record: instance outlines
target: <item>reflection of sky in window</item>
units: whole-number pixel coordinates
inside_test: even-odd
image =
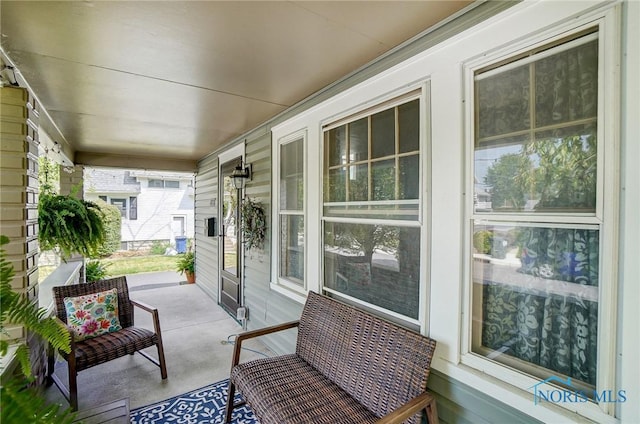
[[[485,178],[490,167],[500,159],[504,155],[518,153],[522,152],[522,145],[519,144],[513,145],[494,147],[483,149],[477,149],[475,152],[475,164],[474,168],[476,181],[476,184],[481,187],[487,187],[485,184]]]

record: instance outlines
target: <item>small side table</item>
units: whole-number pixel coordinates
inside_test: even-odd
[[[129,424],[130,420],[129,415],[130,411],[129,398],[125,398],[113,402],[78,412],[76,415],[76,422],[81,422],[85,424],[100,424],[104,423],[113,424]]]

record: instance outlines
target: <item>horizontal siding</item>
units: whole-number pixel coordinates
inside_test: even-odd
[[[208,237],[205,230],[205,219],[212,217],[217,217],[218,177],[218,162],[216,157],[210,157],[200,163],[200,167],[195,179],[195,235],[196,269],[196,282],[209,296],[218,301],[218,249],[219,237]]]
[[[437,371],[432,370],[429,377],[428,388],[436,396],[438,413],[441,423],[446,424],[492,424],[496,423],[521,424],[532,424],[541,422],[521,413],[510,406],[499,402],[495,399],[469,386],[452,379]]]

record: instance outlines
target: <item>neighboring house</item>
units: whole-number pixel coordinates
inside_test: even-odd
[[[179,173],[86,167],[84,176],[85,200],[100,199],[119,208],[122,216],[121,239],[122,250],[134,250],[150,247],[153,242],[167,242],[175,246],[175,237],[194,238],[194,206],[193,175],[189,173]]]

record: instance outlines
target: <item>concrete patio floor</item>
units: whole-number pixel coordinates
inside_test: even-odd
[[[185,284],[185,278],[176,272],[163,272],[132,275],[127,277],[131,298],[158,308],[168,372],[168,378],[162,381],[159,368],[140,355],[130,355],[81,371],[78,375],[78,388],[79,410],[83,410],[124,398],[129,398],[131,409],[154,403],[225,379],[229,376],[233,345],[228,343],[228,338],[243,331],[241,326],[195,284]],[[243,349],[241,357],[243,361],[275,354],[258,340],[250,340],[242,344],[253,351]],[[62,404],[65,408],[69,405],[56,386],[52,385],[44,391],[48,401]],[[135,317],[136,326],[153,329],[150,314],[136,308]],[[55,373],[67,382],[66,362],[58,361]],[[154,347],[146,350],[156,358],[157,351]]]

